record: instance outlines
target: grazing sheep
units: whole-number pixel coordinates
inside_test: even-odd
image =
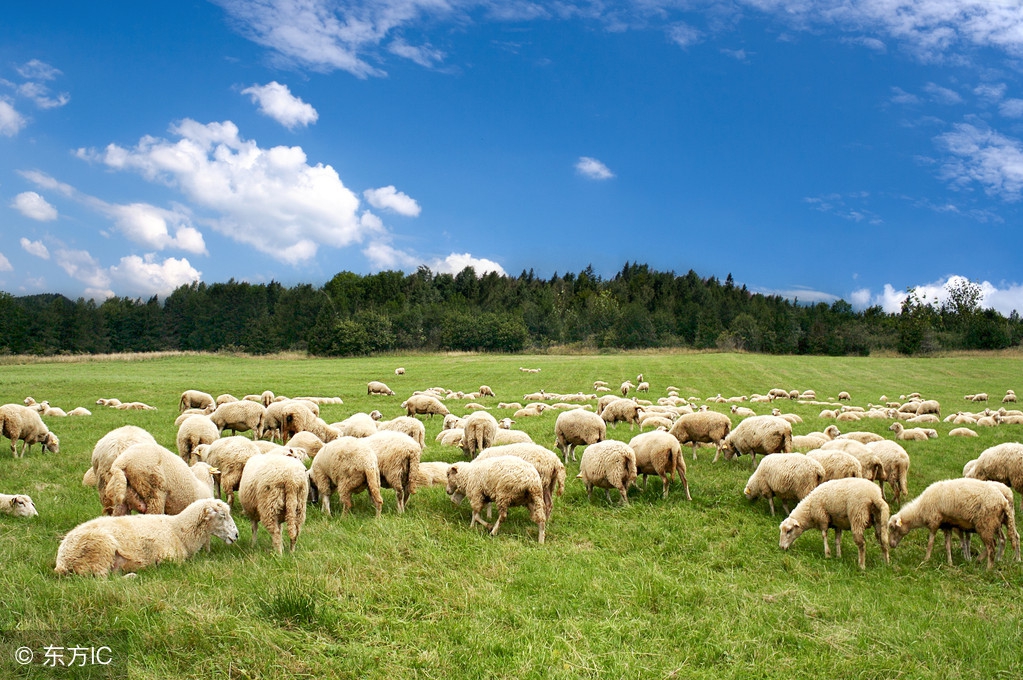
[[[964,471],[964,476],[975,479],[1001,482],[1018,492],[1023,493],[1023,444],[1012,442],[997,445],[984,450],[980,455],[969,474]],[[1023,498],[1021,498],[1021,507],[1023,507]]]
[[[1013,390],[1009,389],[1006,394],[1002,399],[1002,403],[1015,403],[1017,400],[1016,396]]]
[[[9,439],[11,452],[13,457],[23,457],[26,452],[30,450],[33,444],[38,442],[42,444],[43,452],[59,453],[59,440],[56,435],[52,433],[42,421],[38,412],[19,404],[5,404],[0,407],[0,434]],[[19,452],[16,445],[19,440],[23,442]]]
[[[209,415],[209,419],[219,428],[220,433],[227,429],[231,430],[232,436],[240,431],[251,431],[253,440],[261,438],[266,410],[260,403],[249,401],[237,401],[226,403],[218,407]]]
[[[643,411],[643,407],[631,400],[625,399],[615,399],[606,405],[600,413],[600,417],[609,425],[615,425],[619,422],[628,422],[630,425],[630,430],[634,429],[635,424],[639,423],[639,417]]]
[[[22,494],[11,495],[5,494],[0,494],[0,514],[8,514],[17,517],[30,517],[37,516],[38,513],[30,496]]]
[[[781,499],[783,507],[788,514],[788,500],[800,501],[825,479],[826,473],[824,468],[818,461],[798,453],[780,453],[764,458],[750,477],[743,491],[746,498],[751,501],[764,497],[768,498],[772,517],[775,513],[774,497]]]
[[[565,464],[567,464],[570,453],[573,461],[577,460],[575,452],[576,446],[587,446],[606,440],[606,422],[597,414],[582,410],[573,410],[560,413],[557,418],[555,424],[556,445],[562,452]]]
[[[109,476],[110,467],[120,454],[134,444],[145,443],[156,445],[156,440],[149,432],[136,426],[126,425],[111,431],[98,440],[91,455],[91,468],[101,503],[105,496],[104,490]],[[110,514],[112,510],[111,506],[103,504],[103,514]]]
[[[566,471],[564,465],[556,454],[547,448],[530,442],[512,444],[485,449],[477,456],[477,460],[502,456],[514,456],[522,459],[533,465],[539,473],[543,490],[543,498],[546,517],[550,518],[553,506],[553,497],[563,495],[565,488]]]
[[[809,493],[780,525],[780,547],[786,551],[804,530],[811,528],[819,529],[823,538],[825,557],[831,558],[826,530],[833,527],[835,531],[835,549],[837,557],[841,558],[841,534],[843,530],[851,530],[858,549],[858,565],[861,570],[865,570],[865,550],[864,531],[873,524],[885,563],[889,563],[889,509],[876,486],[869,481],[857,478],[848,478],[824,482]]]
[[[928,527],[929,535],[924,561],[928,561],[931,556],[935,536],[939,528],[943,530],[945,537],[947,562],[951,565],[951,537],[953,528],[977,532],[984,543],[987,557],[987,570],[993,566],[996,537],[1002,524],[1006,524],[1017,555],[1019,542],[1016,536],[1014,510],[1000,490],[996,487],[978,479],[961,478],[934,482],[889,520],[890,545],[894,548],[910,530],[920,527]]]
[[[380,492],[380,474],[376,454],[363,438],[341,437],[325,445],[313,461],[310,471],[310,479],[317,489],[323,514],[331,516],[330,497],[336,489],[343,507],[342,518],[352,508],[351,495],[366,489],[376,510],[376,516],[380,517],[382,506],[382,498]]]
[[[380,487],[395,489],[398,513],[403,513],[410,496],[416,491],[415,481],[418,477],[422,446],[406,433],[394,431],[382,431],[364,439],[376,455],[380,478]]]
[[[498,431],[497,420],[489,413],[480,411],[471,414],[465,418],[465,426],[463,430],[462,447],[463,452],[467,459],[473,459],[478,452],[490,447]]]
[[[230,403],[234,402],[239,401],[237,397],[227,393],[216,396],[215,402],[215,406],[218,407],[226,403]]]
[[[927,432],[924,428],[905,428],[901,422],[895,421],[889,428],[889,430],[895,432],[895,439],[905,441],[925,441],[930,438]]]
[[[455,463],[448,469],[446,491],[454,504],[458,505],[464,498],[468,498],[472,512],[470,527],[477,522],[490,530],[491,535],[496,535],[502,521],[506,518],[508,507],[522,505],[528,508],[532,520],[539,528],[538,543],[544,543],[547,517],[544,501],[543,486],[539,472],[531,463],[516,456],[498,456],[490,458]],[[482,518],[481,513],[486,503],[497,503],[498,517],[493,527]]]
[[[847,400],[851,400],[851,395],[846,391],[842,391],[838,393],[837,401]]]
[[[434,486],[441,486],[446,485],[447,471],[450,467],[449,463],[441,461],[432,461],[428,462],[420,462],[415,480],[415,487],[416,489]]]
[[[367,395],[380,395],[391,396],[395,395],[395,392],[382,382],[376,381],[371,381],[367,383]]]
[[[948,436],[957,437],[977,437],[979,436],[977,432],[969,428],[963,427],[958,427],[960,428],[955,428],[949,431]]]
[[[479,389],[479,394],[482,398],[482,396],[496,397],[496,396],[492,388],[486,385],[481,385]]]
[[[104,508],[110,507],[114,516],[129,514],[132,509],[142,514],[177,514],[195,500],[214,497],[214,476],[218,471],[205,462],[198,462],[191,466],[172,452],[158,444],[140,443],[126,448],[111,464],[102,500]]]
[[[287,448],[300,448],[306,451],[309,457],[314,458],[325,443],[314,434],[307,431],[302,431],[291,437],[284,445]]]
[[[177,449],[180,457],[189,463],[195,462],[192,452],[198,444],[210,444],[220,437],[220,429],[208,416],[194,415],[185,419],[179,427],[176,439]]]
[[[648,382],[644,381],[640,381],[635,388],[637,392],[649,392],[650,386]]]
[[[218,497],[222,489],[225,494],[226,501],[229,505],[234,506],[234,494],[238,487],[246,464],[251,457],[262,453],[258,445],[245,437],[233,436],[215,440],[210,444],[197,445],[193,451],[194,456],[220,470],[221,474],[218,486],[215,490]]]
[[[841,450],[857,458],[862,467],[862,477],[870,481],[877,481],[881,482],[885,480],[885,472],[884,467],[879,456],[870,449],[866,445],[851,439],[844,439],[840,438],[824,444],[821,448],[825,450]]]
[[[221,501],[213,499],[202,499],[194,502],[177,515],[148,515],[96,518],[74,527],[62,540],[57,551],[55,573],[61,575],[72,573],[83,575],[108,576],[111,571],[133,572],[163,561],[181,562],[192,556],[203,546],[208,546],[211,536],[216,536],[230,544],[238,539],[238,531],[227,505]]]
[[[669,493],[669,487],[677,470],[688,500],[692,500],[688,486],[686,466],[679,441],[670,433],[663,431],[655,431],[638,435],[630,440],[629,444],[636,456],[637,474],[643,476],[643,491],[645,491],[648,475],[658,475],[662,478],[663,490],[662,497],[666,499]]]
[[[854,477],[863,478],[862,466],[859,460],[853,455],[841,450],[827,450],[819,448],[808,452],[806,456],[820,463],[825,471],[824,481]]]
[[[412,417],[404,416],[400,416],[388,421],[381,421],[377,422],[377,427],[379,431],[392,431],[401,432],[407,435],[413,439],[419,444],[421,448],[425,448],[425,427],[422,421]]]
[[[592,487],[604,488],[607,499],[610,503],[610,489],[614,488],[619,491],[623,504],[628,504],[627,491],[629,487],[637,478],[636,457],[635,452],[625,443],[614,440],[605,440],[588,446],[580,461],[580,471],[576,478],[582,479],[586,486],[588,499],[592,500]]]
[[[919,402],[916,411],[916,415],[933,414],[940,418],[940,405],[938,401],[934,400],[925,400]]]
[[[290,438],[293,434],[306,429],[303,425],[314,420],[316,416],[311,407],[316,406],[310,402],[302,400],[287,400],[272,401],[265,411],[263,425],[264,435],[269,433],[273,439],[282,442]],[[292,430],[285,434],[288,429]]]
[[[216,405],[216,401],[212,395],[198,390],[187,390],[181,394],[179,402],[179,411],[183,411],[189,408],[205,409]]]
[[[749,452],[755,467],[757,454],[787,453],[791,452],[792,436],[790,423],[782,418],[767,415],[753,417],[741,421],[724,440],[721,450],[726,460]]]
[[[622,397],[626,397],[628,393],[634,386],[631,381],[627,380],[620,385],[620,390]]]
[[[399,367],[394,370],[394,372],[396,376],[405,375],[406,371],[407,370],[403,367]]]
[[[893,489],[893,502],[901,503],[902,497],[908,494],[908,473],[910,465],[910,457],[904,448],[897,443],[889,440],[867,443],[867,448],[880,459],[884,472],[883,480],[878,480],[879,486],[883,489],[885,481]]]
[[[450,412],[438,398],[427,395],[414,395],[400,405],[407,410],[407,416],[422,415],[429,415],[432,420],[433,415],[447,416]]]
[[[299,535],[306,518],[306,505],[309,494],[309,476],[305,467],[301,462],[289,456],[271,453],[251,457],[245,465],[239,486],[239,497],[243,510],[250,520],[252,528],[252,543],[256,544],[258,524],[262,523],[271,536],[273,550],[279,554],[283,553],[281,525],[286,524],[290,541],[290,552],[294,552]]]
[[[370,436],[376,433],[379,429],[377,422],[368,414],[359,412],[352,415],[340,422],[332,426],[343,436],[362,438]]]
[[[714,444],[716,448],[716,453],[712,462],[716,462],[721,453],[724,442],[731,431],[731,421],[727,415],[711,411],[700,412],[680,415],[668,432],[676,437],[680,444],[692,444],[693,460],[697,460],[696,448],[698,443]]]

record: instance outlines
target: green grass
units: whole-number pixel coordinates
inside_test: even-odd
[[[178,397],[185,388],[239,395],[270,389],[279,394],[342,396],[346,404],[322,407],[327,422],[376,407],[392,418],[411,390],[438,385],[466,391],[490,384],[501,401],[517,401],[531,391],[588,392],[596,378],[616,384],[643,371],[656,399],[669,383],[696,397],[813,388],[822,399],[848,389],[857,405],[914,391],[941,400],[944,413],[969,406],[962,395],[986,390],[995,399],[1019,385],[1023,358],[1013,354],[924,359],[783,357],[730,354],[640,354],[589,356],[410,356],[341,360],[215,356],[165,356],[128,361],[5,363],[0,369],[0,402],[20,402],[28,394],[66,409],[86,405],[92,418],[48,419],[61,441],[61,453],[0,459],[0,492],[32,494],[41,516],[28,521],[0,515],[0,631],[97,631],[114,650],[116,677],[147,678],[455,678],[572,678],[1017,677],[1022,667],[1023,565],[1002,561],[989,574],[978,564],[945,565],[939,550],[929,564],[921,564],[926,533],[911,533],[885,566],[870,534],[865,574],[856,569],[856,548],[847,536],[842,559],[825,560],[819,536],[807,533],[787,553],[778,549],[778,525],[763,501],[750,505],[740,493],[751,471],[748,459],[711,464],[711,449],[688,463],[693,502],[686,502],[678,484],[664,501],[656,483],[622,507],[598,494],[589,502],[570,462],[568,491],[558,500],[542,547],[524,509],[512,509],[497,538],[468,527],[469,508],[453,506],[440,488],[423,489],[400,517],[387,490],[383,517],[377,521],[365,494],[356,495],[353,515],[327,518],[311,507],[295,555],[274,556],[263,528],[253,546],[247,520],[235,510],[242,538],[232,547],[215,540],[211,553],[141,571],[136,578],[56,578],[52,572],[57,544],[66,531],[100,511],[95,491],[79,484],[97,438],[121,424],[142,425],[173,450]],[[972,440],[944,437],[952,426],[942,423],[938,441],[905,443],[911,457],[910,496],[934,480],[960,475],[963,463],[997,442],[1023,439],[1023,427],[991,428]],[[425,460],[459,460],[460,451],[433,443],[441,420],[428,420]],[[554,413],[515,424],[552,448]],[[94,405],[99,396],[143,401],[158,407],[156,412],[122,412]],[[796,434],[823,429],[818,407],[785,402],[781,408],[804,416]],[[4,649],[1,677],[58,677],[37,667],[18,668]],[[399,396],[368,398],[364,384],[371,379],[385,380]],[[856,427],[891,436],[885,421],[864,421]],[[626,441],[636,433],[621,425],[610,435]],[[519,366],[543,368],[539,374],[520,373]],[[392,375],[399,364],[409,369],[403,378]]]

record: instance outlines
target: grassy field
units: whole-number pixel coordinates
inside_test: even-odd
[[[847,535],[842,558],[825,560],[819,536],[807,532],[787,553],[778,549],[778,517],[771,517],[764,501],[751,505],[741,494],[751,470],[749,459],[712,464],[710,448],[688,464],[693,501],[686,501],[677,484],[666,501],[653,483],[645,494],[633,488],[627,508],[596,494],[590,503],[571,463],[567,493],[557,500],[543,547],[523,508],[512,509],[497,538],[468,527],[469,508],[453,506],[439,487],[415,494],[405,515],[396,514],[393,492],[384,491],[384,515],[377,521],[365,493],[356,497],[352,516],[326,518],[312,507],[294,555],[274,556],[265,530],[252,545],[247,520],[235,510],[242,539],[232,547],[215,540],[211,553],[141,571],[136,578],[56,578],[52,571],[60,536],[100,512],[95,490],[80,485],[95,441],[116,426],[138,424],[174,450],[178,396],[185,389],[240,395],[271,389],[277,394],[342,396],[345,404],[322,407],[328,423],[375,407],[391,418],[411,391],[437,385],[467,392],[490,384],[501,401],[518,401],[531,391],[588,392],[597,378],[616,385],[643,372],[656,399],[672,383],[687,397],[765,393],[771,388],[814,389],[822,399],[847,389],[857,405],[913,391],[941,400],[944,413],[967,407],[962,395],[986,390],[997,401],[1008,387],[1023,391],[1023,356],[1011,355],[922,359],[778,357],[731,354],[624,354],[595,356],[417,356],[338,360],[187,356],[103,362],[15,363],[0,365],[0,403],[42,398],[67,410],[85,404],[94,416],[47,420],[61,440],[61,453],[0,459],[0,492],[32,494],[41,516],[28,521],[0,515],[0,628],[4,642],[1,677],[76,677],[68,672],[16,666],[11,651],[17,644],[66,646],[79,639],[112,647],[111,677],[150,678],[579,678],[893,678],[1009,678],[1023,674],[1023,565],[1003,560],[989,573],[976,563],[946,566],[939,550],[929,564],[921,564],[927,533],[911,532],[885,566],[870,534],[865,573],[856,568],[856,549]],[[996,442],[1023,440],[1019,425],[982,431],[979,439],[947,438],[951,425],[941,423],[939,440],[909,443],[911,497],[932,481],[960,475],[962,464]],[[544,446],[553,447],[554,413],[516,423]],[[433,443],[442,422],[428,419],[425,460],[457,461],[462,452]],[[94,405],[100,396],[148,402],[159,410],[127,413]],[[818,406],[781,405],[806,419],[795,434],[823,429]],[[364,383],[377,378],[388,383],[399,396],[368,398]],[[886,422],[870,420],[855,427],[891,436]],[[627,441],[636,433],[621,425],[608,434]],[[519,366],[542,368],[539,374],[522,373]]]

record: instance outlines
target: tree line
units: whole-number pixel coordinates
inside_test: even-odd
[[[865,355],[879,349],[912,355],[952,349],[1000,349],[1021,344],[1023,324],[1015,311],[1008,317],[980,306],[980,286],[962,280],[950,286],[946,302],[922,300],[912,289],[899,313],[888,313],[876,306],[858,312],[846,301],[812,304],[751,292],[731,279],[703,278],[691,270],[684,275],[654,271],[644,264],[628,263],[610,279],[599,277],[590,266],[577,273],[539,277],[531,270],[514,277],[491,272],[479,277],[471,267],[453,275],[422,267],[410,274],[392,270],[364,276],[342,271],[322,286],[238,283],[196,283],[180,287],[163,300],[113,297],[101,302],[52,294],[17,296],[0,292],[0,353],[45,355],[138,352],[169,350],[236,351],[258,354],[300,350],[319,356],[348,356],[407,350],[451,350],[517,352],[564,346],[629,349],[658,347],[735,350],[776,354]]]

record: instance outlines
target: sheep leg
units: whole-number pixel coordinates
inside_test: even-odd
[[[782,501],[782,506],[787,516],[791,512],[789,507],[787,503],[787,501]]]
[[[964,560],[968,562],[972,560],[972,553],[970,544],[971,540],[971,537],[969,533],[965,531],[960,531],[960,536],[961,552]]]
[[[827,528],[825,526],[821,531],[823,541],[825,557],[830,559],[831,555],[831,552],[829,544],[827,532]]]
[[[930,529],[929,537],[925,553],[924,563],[930,560],[933,548],[933,544],[936,536],[937,528],[932,528],[934,529]]]
[[[622,498],[622,505],[628,505],[629,503],[627,495],[627,486],[623,485],[618,488],[619,492]],[[608,499],[610,502],[610,489],[608,489]]]
[[[490,533],[493,536],[497,534],[499,528],[502,521],[506,518],[507,512],[507,508],[499,505],[498,517],[491,530]]]
[[[662,498],[667,499],[669,494],[670,481],[669,477],[665,476],[666,477],[662,477],[663,483],[663,489]]]
[[[611,488],[606,488],[605,491],[606,500],[610,503],[611,502],[610,489]]]
[[[880,522],[875,522],[874,525],[875,535],[880,545],[885,563],[890,565],[889,547],[886,526]]]
[[[853,538],[858,550],[858,565],[861,570],[865,570],[865,542],[863,532],[863,530],[852,530]]]
[[[769,505],[771,514],[773,516],[775,516],[775,509],[773,500],[773,496],[772,494],[768,494]]]
[[[282,534],[280,525],[276,519],[277,518],[268,518],[269,522],[264,522],[264,524],[271,535],[273,549],[279,556],[283,554]]]
[[[697,445],[695,441],[689,443],[692,445],[692,457],[695,462],[697,459]],[[716,449],[716,453],[712,463],[717,462],[720,455],[720,448],[719,445]]]
[[[944,538],[945,542],[945,549],[947,560],[948,565],[952,566],[953,563],[951,553],[952,533],[952,529],[943,529]]]
[[[546,517],[549,518],[552,512],[553,506],[553,497],[552,492],[550,488],[544,488],[543,493],[544,508]]]
[[[642,487],[640,487],[641,491],[644,493],[646,488],[648,475],[644,473],[642,476]],[[639,487],[639,484],[637,483],[637,487]]]
[[[477,523],[477,522],[483,526],[487,529],[491,529],[491,524],[483,520],[482,516],[480,515],[479,511],[474,509],[472,515],[470,523],[470,527]]]
[[[252,544],[256,546],[257,540],[258,518],[251,518],[252,538]]]
[[[537,523],[539,531],[538,534],[538,542],[542,545],[545,541],[545,528],[546,522],[541,521]]]
[[[980,535],[985,545],[986,554],[986,569],[989,570],[994,566],[994,558],[996,550],[996,544],[995,531],[987,531]]]
[[[592,491],[593,487],[592,483],[588,482],[584,483],[586,484],[586,489],[587,493],[588,501],[592,503]]]
[[[841,550],[841,541],[842,529],[837,527],[835,529],[835,543],[836,557],[840,559],[842,555]]]

